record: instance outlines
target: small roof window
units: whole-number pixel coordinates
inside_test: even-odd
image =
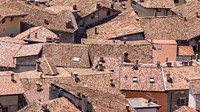
[[[150,83],[155,83],[155,80],[152,76],[150,79]]]
[[[138,77],[134,76],[133,78],[133,82],[138,82]]]
[[[73,62],[79,62],[80,61],[80,57],[74,57],[72,58]]]

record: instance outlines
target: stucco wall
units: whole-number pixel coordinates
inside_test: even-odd
[[[5,19],[5,23],[2,23],[1,21],[0,26],[0,36],[11,36],[9,35],[13,33],[13,36],[15,36],[20,33],[20,27],[21,17],[15,17],[12,22],[11,20],[10,22],[11,18],[7,18]]]
[[[8,112],[16,112],[18,109],[18,96],[16,95],[14,96],[1,96],[0,98],[0,102],[4,107],[8,107]]]
[[[155,16],[155,9],[147,8],[145,8],[140,5],[136,3],[136,5],[132,3],[132,6],[135,11],[136,12],[137,12],[139,17],[154,16]],[[166,13],[167,9],[161,9],[161,11],[159,12],[157,12],[157,16],[166,16]],[[169,11],[168,10],[167,15],[172,15],[172,13],[173,12]]]
[[[157,100],[159,105],[161,105],[161,106],[158,110],[158,112],[166,112],[167,110],[166,105],[167,107],[167,94],[164,92],[144,92],[146,91],[142,92],[130,91],[122,91],[122,93],[126,95],[126,98],[142,98],[149,99],[150,97],[154,99],[151,100]]]

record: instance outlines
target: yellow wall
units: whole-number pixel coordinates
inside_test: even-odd
[[[1,38],[3,36],[11,36],[9,35],[13,33],[13,36],[15,36],[20,33],[20,27],[21,17],[14,17],[14,20],[12,21],[9,20],[12,18],[7,18],[5,19],[5,23],[2,24],[2,21],[0,24],[0,34]],[[5,28],[5,31],[2,30]]]

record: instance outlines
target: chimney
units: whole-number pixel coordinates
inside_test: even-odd
[[[172,62],[166,62],[167,66],[168,67],[172,67]]]
[[[46,19],[44,19],[44,23],[47,25],[49,25],[49,21]]]
[[[104,71],[104,67],[102,62],[99,62],[98,67],[98,71]]]
[[[11,81],[14,82],[15,80],[14,75],[16,74],[12,73],[11,74]]]
[[[48,108],[47,110],[48,105],[45,103],[44,103],[41,105],[42,109],[43,112],[47,112]]]
[[[111,7],[111,9],[114,9],[114,4],[112,2]]]
[[[81,111],[83,112],[87,112],[88,110],[88,99],[85,95],[81,95]]]
[[[200,13],[196,12],[196,17],[199,18],[199,14]]]
[[[171,79],[169,71],[166,75],[167,77],[167,82],[171,82]]]
[[[37,38],[37,33],[35,33],[35,38]]]
[[[124,44],[126,44],[126,40],[124,40]]]
[[[38,92],[43,90],[42,87],[42,83],[41,83],[37,81],[36,84],[37,88],[36,88]]]
[[[71,19],[70,21],[66,22],[66,28],[70,28],[73,29],[74,28],[72,24],[72,23]]]
[[[103,57],[101,56],[99,61],[103,63],[105,63],[105,61]]]
[[[131,112],[129,108],[129,104],[126,104],[126,112]]]
[[[71,72],[72,78],[74,81],[75,82],[77,83],[81,81],[80,80],[78,77],[78,73],[77,72],[73,72],[72,74]]]
[[[95,35],[98,34],[98,30],[96,26],[95,29]]]
[[[38,60],[36,60],[36,71],[39,72],[40,72],[39,66],[41,62]]]
[[[100,3],[97,3],[96,5],[96,9],[100,9],[101,8]]]
[[[187,19],[188,18],[184,17],[184,21],[187,21]]]
[[[77,10],[77,5],[75,5],[77,4],[73,5],[73,10]]]
[[[134,70],[138,70],[138,62],[140,61],[136,60],[136,62],[134,66],[133,67]]]
[[[111,87],[115,87],[115,85],[113,81],[113,78],[110,78],[110,85]]]
[[[160,62],[161,61],[157,61],[157,68],[160,68],[161,67]]]
[[[149,106],[151,101],[151,99],[150,99],[148,100],[147,100],[146,104],[147,102],[147,106]]]
[[[129,57],[128,59],[128,54],[125,50],[124,55],[124,62],[130,62]]]

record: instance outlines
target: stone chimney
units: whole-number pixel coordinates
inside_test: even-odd
[[[39,72],[40,70],[39,66],[41,62],[38,60],[36,60],[36,71]]]

